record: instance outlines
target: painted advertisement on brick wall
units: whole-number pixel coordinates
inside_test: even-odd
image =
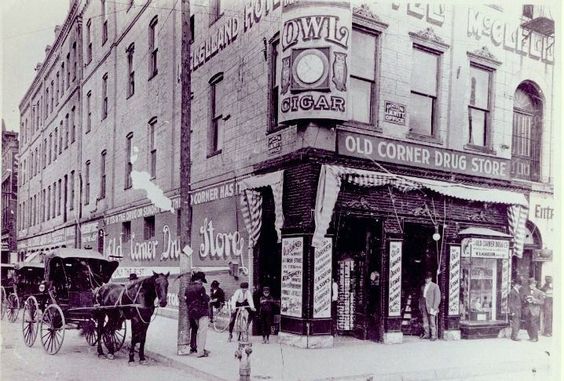
[[[280,38],[280,55],[278,64],[279,76],[279,121],[284,123],[302,119],[324,119],[347,120],[349,110],[348,97],[350,66],[350,53],[352,26],[352,12],[349,2],[321,1],[312,6],[306,2],[297,2],[283,8]]]
[[[247,267],[248,236],[240,209],[239,194],[239,185],[234,181],[221,184],[196,191],[191,195],[191,202],[193,210],[193,218],[192,233],[193,265],[199,267],[227,267],[230,263],[238,263],[240,268]]]

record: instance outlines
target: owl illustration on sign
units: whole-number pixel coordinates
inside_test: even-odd
[[[283,58],[282,62],[281,83],[281,94],[285,94],[288,90],[290,85],[290,77],[291,73],[290,62],[290,57],[285,57],[287,58]]]
[[[333,70],[333,74],[332,81],[335,85],[336,89],[340,91],[346,91],[347,67],[346,60],[347,54],[345,53],[334,52]]]

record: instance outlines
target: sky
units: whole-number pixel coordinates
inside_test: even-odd
[[[0,65],[1,69],[0,86],[0,116],[4,119],[7,129],[19,131],[19,104],[35,76],[34,66],[39,62],[43,62],[45,55],[45,46],[53,43],[55,37],[54,32],[55,25],[64,23],[69,6],[69,0],[0,0]]]

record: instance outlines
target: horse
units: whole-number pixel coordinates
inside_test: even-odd
[[[155,309],[154,302],[158,298],[160,307],[165,307],[167,303],[168,281],[169,273],[165,274],[153,272],[152,276],[141,278],[125,285],[110,283],[101,286],[96,293],[96,301],[102,307],[111,307],[98,309],[93,315],[97,322],[96,326],[97,336],[97,348],[98,356],[104,356],[100,338],[104,338],[109,352],[108,358],[113,358],[114,348],[113,341],[105,338],[112,338],[114,333],[126,319],[131,321],[132,336],[129,354],[129,364],[134,362],[134,347],[139,342],[139,362],[145,365],[144,347],[148,328]],[[108,321],[104,323],[107,316]]]

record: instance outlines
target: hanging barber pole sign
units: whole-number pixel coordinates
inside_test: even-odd
[[[315,8],[307,2],[298,2],[283,8],[282,17],[281,48],[280,63],[276,66],[280,68],[279,120],[284,123],[302,119],[323,119],[348,120],[348,98],[350,53],[352,22],[352,14],[350,4],[345,1],[326,1],[316,2]]]

